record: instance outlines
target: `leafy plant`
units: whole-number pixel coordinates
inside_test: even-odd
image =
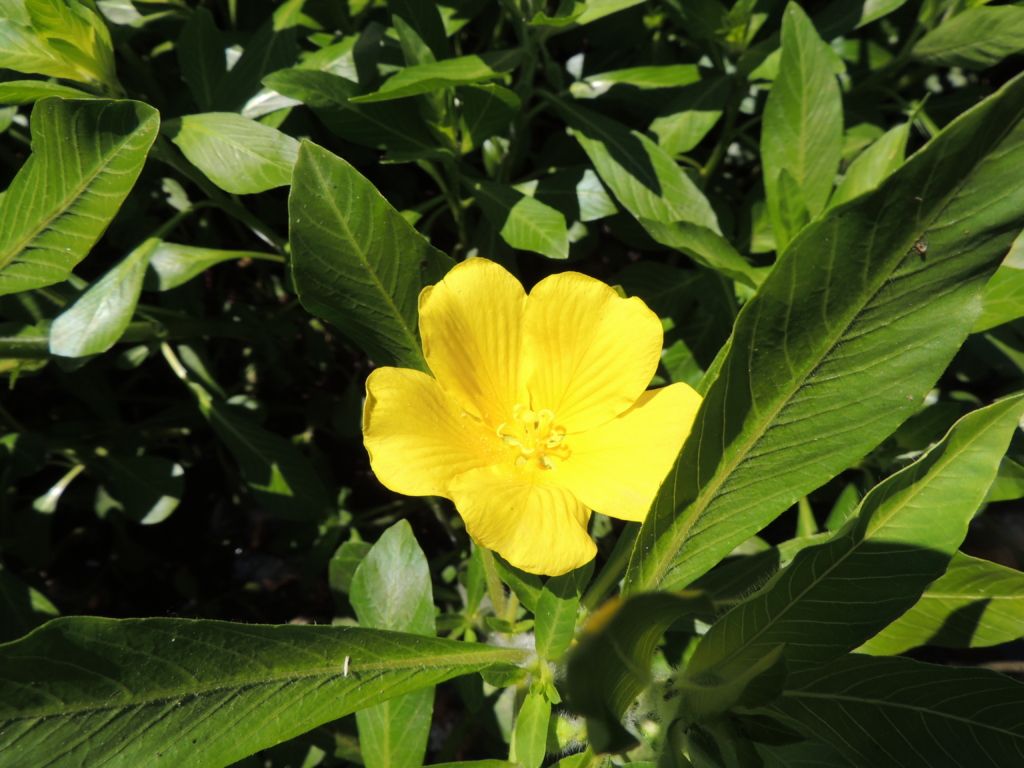
[[[0,406],[0,766],[316,766],[522,768],[857,766],[1013,766],[1024,752],[1021,640],[1024,636],[1024,434],[1024,185],[1024,8],[989,1],[542,0],[0,0],[0,371],[8,381]],[[480,256],[499,264],[529,289],[551,274],[579,271],[645,303],[662,321],[664,349],[651,386],[691,385],[702,397],[691,431],[642,523],[594,513],[582,540],[597,558],[564,575],[542,578],[475,544],[447,497],[398,497],[375,479],[361,438],[367,375],[385,365],[431,375],[430,327],[420,334],[420,295],[461,262]],[[494,437],[516,444],[524,420]]]

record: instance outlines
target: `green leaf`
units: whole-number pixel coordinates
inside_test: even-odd
[[[673,64],[669,65],[636,67],[606,72],[585,77],[571,86],[570,91],[574,98],[595,98],[605,93],[618,84],[629,85],[643,90],[650,89],[677,88],[700,82],[700,75],[698,66],[694,64]]]
[[[8,104],[19,105],[31,103],[50,96],[57,96],[67,99],[87,99],[96,98],[89,94],[71,87],[45,81],[33,80],[21,80],[0,83],[0,104]]]
[[[98,462],[109,485],[109,492],[119,503],[121,511],[131,520],[142,525],[150,525],[160,523],[172,514],[181,500],[184,489],[184,471],[179,464],[158,456],[107,455]]]
[[[639,4],[643,0],[586,0],[586,9],[576,21],[577,24],[582,25],[590,23],[613,13]]]
[[[500,579],[516,594],[522,605],[532,612],[536,612],[543,587],[539,577],[521,570],[510,565],[496,554],[493,555],[495,567]]]
[[[233,251],[198,247],[160,241],[150,257],[149,262],[150,271],[146,275],[143,288],[150,290],[166,291],[182,285],[217,264],[227,261],[237,261],[245,259],[260,259],[280,261],[280,257],[273,254],[251,251]]]
[[[999,471],[995,480],[990,488],[986,497],[986,502],[1014,500],[1024,498],[1024,466],[1014,461],[1008,457],[1004,457],[1000,465]]]
[[[167,765],[219,768],[326,722],[397,696],[495,665],[505,669],[526,659],[527,652],[378,630],[346,627],[266,626],[174,619],[118,620],[78,617],[56,619],[24,638],[0,648],[0,751],[7,761],[22,768],[41,768],[45,765],[104,764],[142,765],[157,758]]]
[[[688,726],[694,723],[708,724],[735,707],[753,708],[770,703],[781,694],[787,671],[786,659],[783,653],[786,645],[780,644],[770,650],[762,657],[743,666],[735,665],[730,669],[720,668],[691,671],[689,666],[685,675],[675,678],[673,692],[679,697],[675,716]]]
[[[190,382],[189,386],[197,400],[198,406],[216,434],[237,460],[243,477],[258,503],[277,516],[292,520],[322,520],[333,511],[333,506],[325,488],[309,462],[290,441],[261,427],[240,409],[213,398],[202,386]]]
[[[150,257],[161,241],[156,238],[149,238],[105,274],[54,321],[50,331],[49,349],[52,354],[72,358],[83,357],[104,352],[113,346],[128,327],[136,308]]]
[[[1024,7],[1007,6],[970,8],[952,17],[924,36],[913,48],[914,58],[935,66],[954,66],[972,69],[984,69],[997,63],[1007,56],[1024,49]]]
[[[435,635],[434,605],[428,564],[407,520],[401,520],[384,532],[356,569],[352,582],[349,597],[362,627],[393,630],[430,637]],[[367,768],[418,768],[422,765],[430,729],[434,692],[433,688],[425,688],[356,712],[361,748]]]
[[[172,134],[171,139],[182,151],[186,158],[222,189],[233,194],[251,194],[290,184],[293,165],[298,156],[299,142],[286,134],[235,113],[206,112],[202,114],[183,116],[179,125],[165,124],[164,130]]]
[[[113,55],[113,48],[108,28],[100,16],[83,3],[67,4],[61,0],[25,0],[25,8],[31,20],[32,31],[38,36],[40,42],[73,69],[75,73],[70,79],[104,85],[110,92],[117,92],[121,90],[117,81]],[[1,60],[0,66],[6,66]]]
[[[1012,180],[1015,164],[1024,158],[1024,80],[1018,79],[955,121],[872,192],[828,212],[799,235],[737,317],[729,350],[719,360],[690,436],[646,518],[626,578],[626,593],[688,584],[791,505],[866,454],[913,412],[963,341],[978,312],[982,288],[1024,222],[1024,194]]]
[[[417,333],[419,291],[429,282],[424,274],[437,274],[439,279],[453,264],[450,258],[435,249],[381,196],[374,186],[345,161],[309,142],[303,142],[295,168],[289,206],[292,267],[297,293],[305,308],[314,315],[326,318],[359,344],[378,365],[393,365],[427,371]]]
[[[329,573],[328,580],[332,592],[344,594],[349,593],[354,575],[357,568],[371,548],[371,544],[363,541],[347,541],[340,545],[334,554],[329,564]]]
[[[651,663],[655,649],[666,629],[686,614],[707,615],[712,607],[701,593],[694,592],[673,594],[657,592],[635,596],[623,601],[614,598],[591,616],[584,633],[568,659],[566,683],[568,702],[573,710],[586,715],[588,736],[595,752],[618,751],[636,741],[619,725],[622,715],[651,680]]]
[[[865,497],[856,516],[831,541],[801,550],[787,568],[776,575],[768,584],[719,620],[700,641],[687,667],[687,679],[713,674],[724,679],[741,674],[781,644],[786,644],[786,660],[790,673],[834,660],[870,638],[914,604],[927,586],[941,574],[967,533],[967,527],[984,498],[1024,410],[1024,396],[1017,396],[970,413],[957,423],[942,442],[909,467],[887,478]]]
[[[727,76],[719,76],[697,82],[685,88],[663,108],[659,110],[661,114],[652,121],[648,129],[658,137],[659,144],[670,156],[688,152],[698,145],[716,124],[721,117],[733,87],[732,81]]]
[[[541,658],[553,660],[559,659],[569,647],[574,637],[580,598],[592,575],[594,566],[592,561],[586,565],[561,576],[549,578],[543,588],[537,602],[535,613],[535,621],[536,651]]]
[[[975,334],[982,332],[1024,316],[1024,263],[1014,257],[1024,245],[1024,238],[1015,243],[1010,254],[989,281],[984,291],[982,312],[972,330]]]
[[[1013,641],[1024,636],[1024,573],[957,552],[943,575],[933,582],[914,606],[878,634],[856,649],[858,653],[878,655],[896,655],[918,646],[927,645],[951,648],[985,647]]]
[[[430,92],[442,88],[473,84],[495,79],[517,67],[523,55],[522,49],[511,49],[467,56],[407,67],[391,77],[374,93],[351,98],[352,103],[368,103],[391,100]]]
[[[201,111],[205,112],[213,109],[215,95],[226,74],[225,46],[220,32],[215,23],[212,13],[206,7],[197,7],[189,17],[176,43],[177,56],[182,78],[186,83]]]
[[[395,101],[378,104],[353,104],[350,99],[360,94],[360,87],[355,83],[328,72],[292,68],[276,72],[264,78],[264,84],[284,95],[302,102],[311,108],[330,130],[349,141],[366,146],[387,150],[389,159],[437,158],[447,155],[438,145],[419,112],[415,102]]]
[[[688,255],[701,265],[719,272],[729,278],[754,288],[763,280],[764,274],[749,264],[724,237],[712,229],[685,221],[666,223],[640,218],[640,223],[652,238],[663,245],[667,245]]]
[[[460,131],[462,135],[462,152],[466,153],[477,147],[481,146],[486,139],[504,130],[510,125],[521,105],[520,98],[512,91],[499,85],[470,85],[456,89],[456,94],[462,105],[460,120]]]
[[[717,219],[707,199],[685,173],[665,151],[641,133],[630,130],[618,122],[585,108],[559,100],[549,101],[573,130],[573,134],[589,157],[601,179],[608,185],[622,204],[636,217],[664,223],[684,221],[704,227],[720,234]]]
[[[786,692],[770,708],[798,723],[801,729],[834,746],[856,765],[869,765],[875,768],[902,768],[906,766],[937,765],[1003,768],[1016,763],[1024,752],[1024,724],[1018,714],[1024,706],[1024,684],[988,670],[931,665],[904,658],[879,658],[851,655],[836,662],[788,679]]]
[[[451,49],[447,39],[442,19],[437,6],[433,3],[420,0],[389,0],[388,7],[393,17],[400,17],[419,37],[430,49],[435,59],[439,60],[444,59],[451,55]]]
[[[297,52],[295,27],[274,32],[273,19],[269,18],[245,44],[243,55],[218,83],[212,97],[213,107],[222,111],[240,111],[248,100],[259,91],[262,78],[267,74],[292,65],[295,61]]]
[[[832,207],[848,201],[876,187],[903,163],[910,125],[909,121],[891,129],[857,157],[848,168],[842,182],[838,186],[829,201],[828,207]]]
[[[567,259],[569,254],[569,241],[566,220],[562,213],[532,197],[528,196],[509,186],[486,181],[472,182],[476,200],[484,213],[508,244],[515,248],[537,252],[555,259]]]
[[[541,693],[530,691],[527,695],[520,710],[516,721],[513,738],[515,759],[524,768],[540,768],[545,756],[549,724],[552,706],[550,701]]]
[[[35,103],[31,117],[33,152],[0,201],[0,296],[65,281],[73,267],[86,256],[118,210],[137,179],[158,130],[158,113],[151,106],[131,101],[70,101],[51,97]]]
[[[59,612],[42,593],[26,584],[0,564],[0,643],[6,643],[15,640],[49,620],[60,616]]]
[[[772,219],[778,250],[782,252],[796,233],[791,227],[794,217],[785,218],[780,214],[787,194],[780,187],[780,174],[784,171],[789,173],[802,194],[803,202],[812,220],[824,210],[839,166],[842,145],[843,115],[839,85],[832,71],[827,44],[822,41],[806,13],[796,3],[790,2],[783,17],[780,71],[772,86],[764,111],[761,145],[767,206]]]

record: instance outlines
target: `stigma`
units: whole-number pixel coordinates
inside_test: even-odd
[[[535,461],[538,467],[545,470],[555,470],[556,465],[553,459],[565,460],[571,452],[563,443],[566,433],[565,428],[557,424],[554,413],[546,408],[536,412],[524,404],[518,404],[514,407],[512,421],[502,423],[496,430],[497,436],[507,445],[518,449],[519,453],[515,460],[516,466],[521,467]]]

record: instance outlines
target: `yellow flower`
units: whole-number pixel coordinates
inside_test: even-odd
[[[373,471],[386,487],[406,495],[438,495],[452,499],[474,541],[501,554],[512,565],[536,574],[560,575],[589,562],[597,551],[586,529],[592,509],[624,520],[642,520],[691,427],[701,398],[685,383],[645,392],[657,368],[664,338],[659,318],[638,298],[622,299],[609,285],[572,271],[545,278],[527,296],[521,284],[504,268],[483,258],[472,258],[454,267],[438,285],[423,289],[418,302],[424,354],[434,377],[415,370],[382,367],[368,377],[363,429]]]

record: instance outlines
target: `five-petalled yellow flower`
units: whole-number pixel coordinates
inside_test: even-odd
[[[586,529],[592,510],[625,520],[642,521],[694,421],[701,397],[689,386],[679,383],[647,391],[661,356],[663,333],[659,318],[638,298],[622,299],[608,284],[570,271],[541,280],[527,296],[523,286],[501,266],[482,258],[472,258],[454,267],[440,283],[421,291],[419,317],[424,356],[434,377],[408,368],[381,367],[369,375],[362,428],[373,471],[385,486],[404,495],[439,495],[452,500],[477,544],[494,550],[514,566],[536,574],[559,575],[586,564],[597,551]]]

